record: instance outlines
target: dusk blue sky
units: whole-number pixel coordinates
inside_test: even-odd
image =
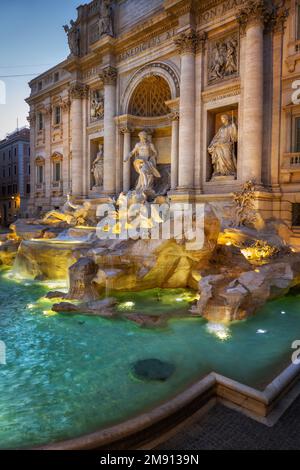
[[[0,0],[0,80],[4,81],[6,86],[6,104],[0,104],[0,139],[16,128],[18,118],[20,127],[27,124],[28,107],[24,100],[29,94],[28,81],[64,59],[68,54],[67,38],[62,27],[72,18],[76,18],[76,7],[85,2],[78,0]],[[31,74],[31,76],[10,78],[2,76],[13,75],[24,75]]]

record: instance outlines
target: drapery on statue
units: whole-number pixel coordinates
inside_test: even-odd
[[[70,22],[71,27],[67,26],[69,25],[64,25],[63,27],[68,36],[68,42],[71,54],[75,56],[80,56],[80,40],[81,42],[80,35],[80,30],[76,23],[72,20]]]
[[[132,151],[125,160],[126,163],[131,157],[135,157],[133,163],[134,169],[139,175],[136,187],[136,192],[143,192],[149,195],[154,195],[153,187],[154,181],[154,177],[160,178],[161,176],[156,167],[156,160],[158,153],[153,143],[149,141],[149,136],[145,131],[141,131],[139,135],[140,142],[138,142]]]
[[[231,176],[236,177],[237,166],[234,145],[238,138],[238,130],[233,118],[232,117],[231,123],[228,115],[225,114],[221,116],[222,125],[213,139],[208,148],[208,152],[211,154],[213,169],[213,173],[212,180],[217,177]]]
[[[89,212],[91,208],[91,203],[85,201],[83,205],[79,205],[72,203],[70,194],[67,195],[67,200],[64,204],[61,210],[53,210],[47,213],[43,218],[43,222],[65,222],[69,225],[75,226],[73,225],[84,224],[88,220]]]
[[[102,0],[101,2],[100,9],[99,30],[99,34],[100,38],[103,35],[107,34],[111,36],[114,36],[113,29],[113,20],[112,5],[112,1],[110,0]]]
[[[103,183],[103,144],[99,144],[97,155],[92,164],[92,168],[91,172],[93,173],[94,178],[96,187],[102,187]]]

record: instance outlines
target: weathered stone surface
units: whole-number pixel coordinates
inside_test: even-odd
[[[8,266],[12,266],[16,257],[18,250],[19,244],[17,241],[11,240],[7,240],[9,241],[5,241],[1,246],[0,244],[0,264],[2,264]]]
[[[283,256],[278,259],[256,269],[241,271],[239,275],[234,277],[232,272],[227,274],[223,273],[203,277],[199,283],[200,297],[196,309],[198,313],[211,321],[231,321],[241,319],[253,314],[268,301],[282,296],[289,292],[291,288],[300,284],[300,254],[292,254],[294,255]]]
[[[77,250],[76,245],[68,245],[61,243],[52,243],[52,240],[39,241],[22,240],[16,259],[16,269],[26,277],[30,277],[34,278],[41,277],[44,279],[67,279],[69,267],[77,260],[80,255]]]
[[[149,328],[158,328],[166,326],[169,318],[166,314],[166,316],[153,315],[133,314],[126,314],[125,318],[137,324],[142,327]]]
[[[192,248],[188,241],[179,239],[161,240],[144,240],[140,239],[136,240],[113,241],[101,242],[88,252],[100,267],[96,281],[100,291],[107,288],[118,290],[141,290],[156,287],[168,288],[189,287],[197,289],[198,285],[197,272],[207,266],[216,246],[220,228],[220,223],[211,207],[207,204],[205,208],[204,241],[203,246],[196,250]]]
[[[45,298],[50,299],[61,298],[65,298],[66,294],[62,292],[58,291],[52,291],[48,292],[45,296]]]
[[[66,298],[72,299],[89,300],[96,300],[99,296],[93,281],[98,271],[98,267],[94,261],[91,258],[85,257],[79,259],[74,265],[70,266],[69,271],[69,280],[70,284],[69,291]]]
[[[117,303],[116,299],[112,298],[104,298],[106,299],[85,303],[76,304],[76,305],[69,302],[62,302],[58,304],[54,304],[52,307],[53,311],[61,313],[76,313],[84,315],[93,316],[99,316],[105,318],[113,318],[119,315],[117,313],[113,308]]]
[[[135,376],[141,379],[148,380],[166,381],[175,371],[175,365],[154,358],[152,359],[147,359],[138,361],[132,366],[132,370]]]
[[[16,236],[22,240],[29,240],[42,238],[46,228],[44,225],[29,224],[28,222],[22,219],[18,219],[17,221],[12,224],[11,224],[10,228],[16,235]]]

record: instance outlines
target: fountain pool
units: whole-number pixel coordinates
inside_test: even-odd
[[[262,389],[289,363],[292,352],[291,343],[300,337],[300,297],[289,297],[268,303],[254,318],[227,326],[210,324],[199,318],[175,318],[169,321],[168,327],[161,329],[143,329],[129,321],[77,315],[61,315],[50,312],[52,300],[40,299],[50,288],[47,284],[31,282],[26,285],[8,278],[3,270],[0,276],[0,339],[6,343],[7,353],[7,365],[0,365],[0,448],[28,447],[79,436],[138,415],[169,399],[212,370],[243,383]],[[135,309],[153,313],[153,307],[158,313],[167,312],[179,305],[188,309],[190,292],[181,290],[155,291],[134,294],[121,293],[118,301],[130,310]],[[132,365],[137,360],[156,358],[173,364],[176,372],[164,382],[138,380],[132,373]]]

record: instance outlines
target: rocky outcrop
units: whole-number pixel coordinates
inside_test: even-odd
[[[205,209],[203,245],[195,249],[186,239],[177,239],[161,240],[149,239],[105,241],[99,243],[88,252],[88,256],[92,257],[99,268],[95,281],[100,292],[105,289],[118,290],[142,290],[156,287],[167,288],[191,287],[197,289],[199,278],[199,270],[205,268],[212,256],[216,246],[220,228],[220,223],[214,212],[208,204]]]
[[[11,266],[14,264],[15,258],[16,258],[19,246],[19,242],[14,240],[7,240],[0,245],[0,264],[7,266]]]
[[[92,302],[83,303],[77,304],[73,304],[69,302],[63,302],[53,305],[52,309],[54,312],[66,314],[76,314],[74,313],[92,316],[97,316],[105,318],[113,318],[118,316],[118,313],[113,309],[116,304],[116,299],[112,298],[105,298],[105,299]]]
[[[220,272],[219,274],[205,276],[199,281],[200,298],[194,310],[207,319],[214,322],[240,320],[252,315],[268,301],[282,296],[288,293],[291,288],[300,284],[300,254],[291,254],[276,259],[276,260],[255,269],[241,269],[239,276],[234,276],[233,273]]]
[[[95,300],[99,298],[99,295],[95,285],[94,280],[98,270],[98,267],[94,261],[91,258],[85,257],[80,259],[69,268],[69,285],[70,283],[69,291],[66,297],[68,299],[91,300]]]
[[[36,279],[48,279],[53,280],[57,279],[62,280],[68,278],[68,270],[71,265],[75,263],[81,254],[79,250],[82,251],[82,247],[76,244],[54,243],[50,240],[41,241],[25,240],[21,242],[16,258],[15,267],[17,272],[25,277]]]

